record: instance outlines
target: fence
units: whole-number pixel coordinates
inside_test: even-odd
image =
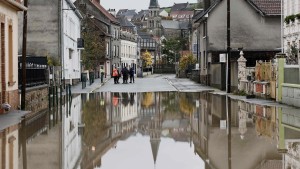
[[[175,66],[174,64],[157,64],[159,65],[155,65],[153,68],[153,72],[155,73],[159,73],[166,74],[176,73]]]
[[[26,60],[26,87],[30,87],[37,86],[45,84],[47,84],[47,68],[48,70],[47,62],[47,58],[45,57],[28,57],[27,55]],[[19,84],[19,88],[21,88],[23,76],[22,73],[22,68],[21,57],[19,57],[18,60],[18,69],[19,77],[18,75]]]

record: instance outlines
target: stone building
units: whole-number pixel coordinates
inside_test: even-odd
[[[149,11],[147,25],[147,32],[153,35],[153,36],[160,37],[161,35],[161,17],[159,15],[160,11],[160,7],[158,3],[158,0],[150,0]]]

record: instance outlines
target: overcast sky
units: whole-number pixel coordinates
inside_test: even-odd
[[[148,9],[150,2],[150,0],[100,0],[101,4],[105,9],[109,9],[109,8],[118,10],[121,9],[137,9],[136,12],[140,11],[142,9]],[[198,1],[196,0],[158,0],[160,7],[165,7],[173,5],[175,3],[184,3],[188,2],[191,3],[195,3]]]

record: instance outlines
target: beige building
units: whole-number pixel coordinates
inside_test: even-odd
[[[0,3],[0,60],[1,64],[0,69],[0,100],[0,104],[6,103],[11,104],[12,108],[16,108],[19,104],[18,85],[18,28],[18,14],[17,16],[18,11],[23,11],[28,9],[21,4],[20,0],[14,1],[16,0],[1,0]],[[1,108],[0,111],[0,115],[6,111]]]

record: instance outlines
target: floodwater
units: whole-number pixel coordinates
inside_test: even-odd
[[[48,169],[60,168],[69,169],[199,169],[300,169],[300,118],[299,109],[295,109],[247,103],[222,96],[208,93],[182,93],[178,92],[142,93],[109,93],[94,93],[70,96],[63,99],[63,107],[55,106],[39,115],[23,121],[19,130],[17,159],[13,159],[15,166],[21,169],[33,169],[37,168]]]

